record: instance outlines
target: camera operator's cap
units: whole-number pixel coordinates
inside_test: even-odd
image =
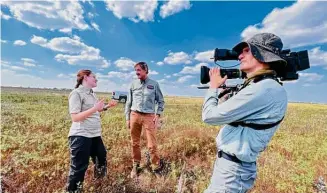
[[[251,38],[244,42],[242,42],[236,45],[233,49],[233,50],[239,54],[241,54],[242,50],[247,46],[249,47],[254,57],[261,62],[266,63],[278,62],[286,66],[287,62],[283,59],[280,56],[283,46],[281,39],[277,36],[271,33],[260,33],[255,35]]]

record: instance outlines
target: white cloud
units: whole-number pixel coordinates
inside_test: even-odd
[[[184,67],[180,73],[183,74],[199,74],[200,72],[201,66],[206,66],[209,64],[205,63],[200,63],[192,67],[188,66]]]
[[[10,69],[14,70],[23,71],[27,71],[27,69],[19,66],[10,66]]]
[[[91,24],[93,27],[95,29],[100,32],[99,26],[95,23],[93,21]]]
[[[299,73],[299,76],[301,80],[308,82],[313,82],[320,81],[323,77],[324,76],[316,73]]]
[[[327,9],[327,3],[318,1],[297,1],[292,5],[288,7],[280,9],[276,8],[271,12],[263,19],[262,23],[254,25],[249,26],[242,32],[241,36],[245,39],[251,38],[254,34],[262,32],[269,32],[274,33],[280,37],[284,43],[284,47],[297,47],[316,44],[321,43],[327,43],[327,15],[325,14]]]
[[[185,75],[187,76],[183,76],[178,79],[177,82],[182,83],[184,83],[193,78],[194,78],[194,77],[190,75]]]
[[[28,74],[24,74],[7,69],[2,69],[1,72],[2,81],[1,84],[3,86],[17,86],[37,88],[64,88],[73,89],[76,83],[76,74],[64,74],[60,75],[59,73],[56,77],[51,78],[47,78],[47,79],[32,75]],[[120,90],[125,89],[126,91],[128,85],[124,87],[120,84],[118,84],[109,80],[99,80],[97,86],[94,90],[97,92],[97,91],[101,91],[110,92],[114,90]]]
[[[32,39],[31,40],[32,43],[40,45],[40,46],[48,48],[55,51],[68,53],[73,54],[79,53],[83,50],[92,53],[98,52],[98,50],[92,47],[89,47],[79,40],[77,39],[72,39],[69,37],[64,37],[54,38],[49,41],[46,39],[45,38],[33,35]]]
[[[7,42],[9,41],[5,40],[0,39],[0,42],[3,43],[9,43]]]
[[[208,51],[196,53],[195,57],[194,58],[194,59],[199,61],[202,62],[213,62],[213,59],[210,59],[214,57],[214,50],[208,50]]]
[[[56,76],[59,78],[71,78],[71,76],[63,74],[64,73],[61,73]]]
[[[306,83],[302,85],[305,87],[311,87],[317,85],[315,84]]]
[[[23,65],[26,66],[31,67],[35,67],[36,66],[35,62],[36,64],[36,61],[32,59],[28,58],[21,58],[21,61],[23,61]]]
[[[298,78],[297,80],[284,81],[283,84],[295,84],[299,82]]]
[[[1,71],[5,70],[14,71],[28,71],[28,69],[24,68],[24,67],[12,65],[11,62],[7,61],[1,60],[1,69],[2,67]]]
[[[32,40],[31,38],[31,43],[37,44],[41,46],[46,47],[47,42],[47,38],[46,40],[45,38],[33,35]]]
[[[110,71],[108,74],[108,78],[117,78],[127,80],[127,79],[131,79],[133,76],[133,74],[131,73],[126,73],[114,71]]]
[[[91,1],[93,0],[81,0],[83,3],[88,2],[90,6],[91,5],[94,9],[95,6],[93,2]]]
[[[73,88],[75,84],[76,80],[70,79],[72,80],[61,80],[55,79],[53,80],[45,79],[35,76],[27,74],[22,74],[11,70],[3,69],[1,73],[3,79],[2,80],[2,85],[5,86],[17,86],[39,88]]]
[[[59,54],[55,56],[55,59],[60,62],[65,61],[69,64],[72,65],[91,66],[98,66],[96,67],[106,68],[110,66],[110,62],[106,60],[102,57],[98,55],[90,55],[86,52],[83,52],[79,55],[69,55]]]
[[[89,12],[88,13],[88,17],[91,19],[95,17],[95,15],[93,13]]]
[[[96,73],[95,73],[96,77],[99,79],[108,79],[108,77],[109,79],[108,74]]]
[[[149,75],[157,75],[160,74],[156,71],[149,70]]]
[[[324,51],[319,48],[321,47],[316,47],[308,51],[310,64],[312,66],[324,66],[326,70],[327,68],[327,52]]]
[[[81,41],[81,38],[79,36],[75,35],[73,35],[73,39],[80,41]]]
[[[59,30],[60,32],[70,34],[72,31],[72,29],[70,28],[63,28]]]
[[[165,64],[164,63],[160,61],[156,63],[158,64],[157,65],[161,66]]]
[[[167,64],[173,65],[180,64],[189,64],[193,61],[190,60],[192,60],[191,56],[190,56],[184,52],[180,52],[172,53],[174,52],[169,52],[167,57],[164,58],[164,62]]]
[[[165,79],[166,77],[167,79],[171,78],[171,75],[165,75]]]
[[[159,84],[168,84],[168,81],[165,79],[161,79],[157,81]]]
[[[12,64],[8,61],[1,60],[1,66],[4,67],[9,67],[10,64]]]
[[[189,86],[192,88],[194,88],[207,86],[208,85],[198,84],[193,84]]]
[[[133,69],[134,68],[134,64],[137,63],[132,60],[128,58],[121,57],[121,58],[115,61],[114,63],[120,70],[124,71],[128,71]]]
[[[1,18],[6,19],[4,20],[8,20],[12,17],[11,16],[4,14],[0,9],[0,14]]]
[[[21,40],[16,40],[16,42],[15,40],[13,44],[19,46],[25,46],[26,44],[26,42]]]
[[[185,0],[182,1],[178,0],[170,0],[160,7],[160,16],[163,18],[165,18],[171,15],[175,14],[184,10],[187,10],[191,8],[191,5],[189,1]]]
[[[26,62],[24,62],[23,65],[26,66],[31,67],[35,67],[36,65],[32,63]]]
[[[146,22],[155,20],[154,19],[154,13],[158,5],[157,0],[134,1],[124,1],[106,0],[107,10],[108,10],[112,11],[115,16],[120,19],[125,18],[127,18],[134,22],[138,22],[141,21]]]
[[[82,7],[78,1],[28,1],[5,1],[1,3],[8,7],[10,11],[14,18],[32,27],[40,29],[59,30],[67,32],[72,30],[70,29],[75,29],[84,30],[89,29],[89,26],[85,23],[83,15],[84,12]]]
[[[104,57],[100,56],[100,50],[91,46],[88,46],[82,42],[78,36],[74,36],[74,40],[68,37],[64,37],[54,38],[48,41],[46,38],[40,37],[34,35],[31,40],[32,43],[37,44],[43,47],[51,49],[51,50],[65,53],[67,54],[57,54],[55,57],[56,60],[61,62],[64,61],[71,65],[94,66],[106,68],[110,65],[110,61],[107,61]]]
[[[196,88],[200,85],[195,84],[191,84],[193,85],[189,85],[191,86],[189,87]]]
[[[28,58],[21,58],[22,61],[26,62],[35,63],[36,61],[32,59]]]

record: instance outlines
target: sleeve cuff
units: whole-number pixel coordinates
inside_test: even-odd
[[[218,87],[217,89],[211,88],[209,88],[207,92],[207,96],[212,96],[216,98],[218,98],[218,93],[219,95]]]

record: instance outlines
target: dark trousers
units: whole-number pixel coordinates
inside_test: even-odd
[[[95,165],[94,172],[94,178],[99,178],[105,176],[106,172],[106,150],[102,140],[100,136],[99,137],[89,138],[81,136],[69,136],[70,156],[70,169],[69,173],[67,191],[76,191],[77,189],[81,189],[84,179],[85,173],[88,167],[89,161],[90,156]]]

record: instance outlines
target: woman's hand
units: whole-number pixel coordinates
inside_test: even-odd
[[[104,106],[103,110],[105,111],[109,108],[113,107],[117,105],[118,101],[114,100],[111,100],[109,103]]]
[[[116,106],[118,102],[117,100],[113,100],[109,101],[108,105],[105,107],[110,108]]]
[[[104,106],[104,99],[100,99],[102,100],[98,100],[96,104],[94,106],[95,110],[100,112],[101,111],[103,110]]]

